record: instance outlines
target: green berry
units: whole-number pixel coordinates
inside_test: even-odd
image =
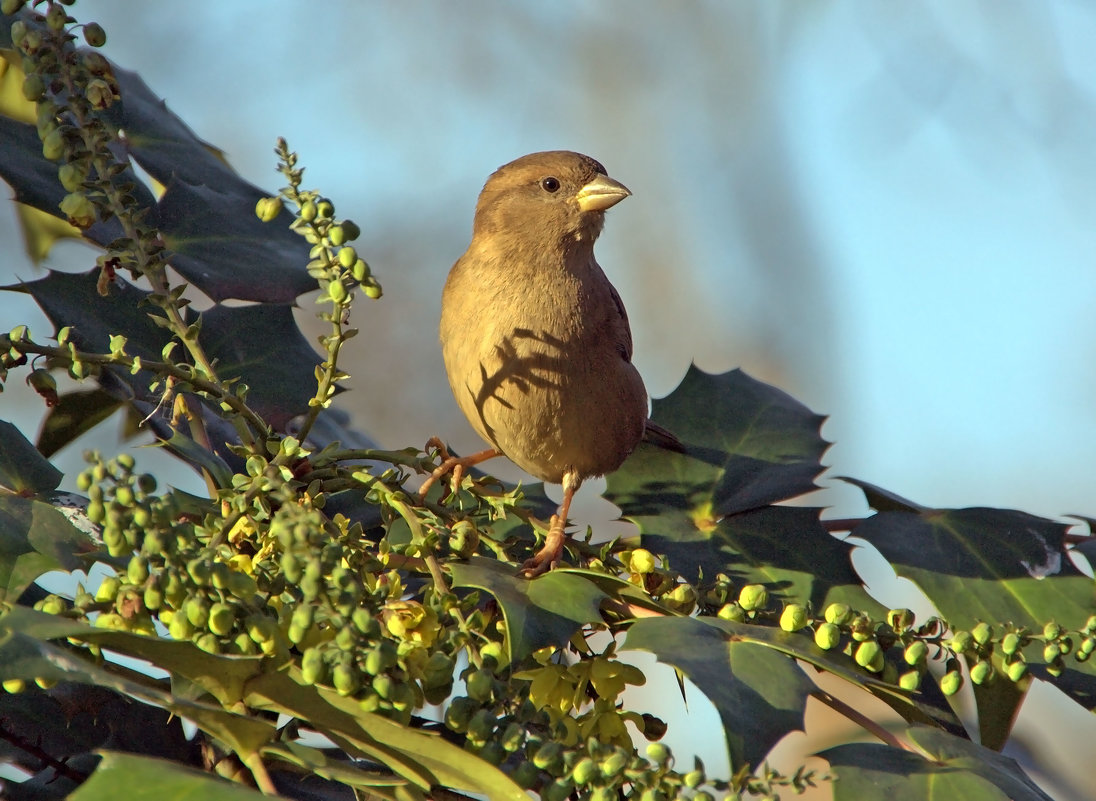
[[[60,166],[58,174],[59,180],[63,187],[68,192],[76,192],[82,189],[84,182],[87,177],[87,173],[86,168],[76,163],[67,163]]]
[[[189,620],[186,615],[179,611],[173,614],[167,629],[173,640],[182,641],[187,641],[192,638],[196,630]]]
[[[927,644],[921,640],[915,640],[906,647],[903,653],[903,659],[908,665],[915,666],[923,664],[926,661],[929,648]]]
[[[115,576],[107,576],[102,581],[95,594],[95,600],[98,602],[113,602],[117,596],[121,586],[121,581],[119,577]]]
[[[337,258],[340,265],[346,269],[351,269],[355,263],[359,260],[355,249],[351,246],[344,246],[338,251]]]
[[[55,161],[63,157],[65,152],[65,134],[61,128],[56,128],[49,133],[43,140],[42,146],[43,156],[50,161]]]
[[[58,5],[51,5],[48,10],[46,16],[46,25],[54,32],[63,30],[67,20],[67,14],[62,6]]]
[[[367,284],[363,286],[363,293],[369,298],[373,300],[379,299],[382,295],[382,290],[380,286],[376,284]]]
[[[323,657],[322,651],[316,647],[305,649],[301,659],[301,667],[302,677],[306,684],[311,685],[327,683],[327,665]]]
[[[988,683],[993,678],[994,672],[992,665],[987,660],[980,660],[973,665],[970,670],[970,676],[971,680],[974,684],[981,685]]]
[[[364,281],[370,276],[371,272],[369,266],[366,262],[359,258],[354,263],[350,269],[353,279],[360,283]]]
[[[491,673],[486,670],[476,670],[465,679],[468,696],[476,700],[485,703],[490,701],[494,685],[494,679]]]
[[[911,609],[905,608],[890,609],[887,614],[887,623],[896,631],[904,631],[912,627],[915,621],[915,616]]]
[[[255,643],[261,645],[268,643],[276,639],[278,631],[277,623],[271,618],[261,614],[255,614],[248,617],[246,624],[248,637]]]
[[[255,211],[257,217],[264,223],[268,223],[274,220],[282,210],[283,204],[281,199],[277,197],[263,197],[256,202]]]
[[[1020,649],[1022,642],[1020,635],[1014,632],[1010,632],[1003,637],[1001,641],[1001,651],[1006,655],[1010,656],[1016,653]]]
[[[899,686],[904,690],[912,692],[919,688],[921,680],[921,672],[917,670],[911,670],[900,675],[898,682]]]
[[[478,756],[487,763],[493,765],[499,765],[506,757],[506,751],[497,743],[492,741],[485,744],[478,753]]]
[[[757,584],[745,585],[740,592],[738,600],[740,606],[747,611],[753,611],[766,608],[768,601],[768,592],[764,585]]]
[[[531,762],[525,761],[518,766],[510,776],[511,780],[521,788],[527,790],[533,787],[539,775],[540,771]]]
[[[318,216],[325,219],[330,218],[334,215],[334,206],[329,200],[323,199],[316,203],[316,208]]]
[[[824,650],[830,650],[839,644],[841,637],[840,627],[836,624],[831,622],[826,622],[818,626],[815,631],[814,638],[816,645]]]
[[[963,678],[962,673],[957,670],[953,670],[946,673],[940,680],[940,688],[943,693],[948,696],[954,695],[961,689],[963,682]]]
[[[852,610],[847,604],[841,603],[833,603],[828,606],[824,612],[824,617],[826,621],[840,626],[848,622],[852,614]]]
[[[540,769],[548,769],[555,765],[562,755],[562,748],[561,744],[554,741],[548,741],[541,745],[533,757],[533,764]]]
[[[93,22],[84,25],[84,38],[88,46],[98,48],[106,44],[106,35],[104,29],[98,24]]]
[[[186,617],[191,624],[196,629],[205,629],[209,620],[210,608],[208,602],[203,598],[199,597],[190,597],[184,604],[183,610]]]
[[[1055,640],[1061,635],[1062,631],[1061,627],[1056,621],[1050,621],[1045,626],[1043,632],[1043,637],[1048,640]]]
[[[698,769],[689,772],[684,775],[682,779],[685,786],[691,789],[694,789],[704,783],[706,777],[703,770]]]
[[[798,604],[789,604],[784,609],[781,615],[779,623],[781,629],[787,632],[794,632],[799,630],[806,626],[808,621],[808,616],[806,608]]]
[[[224,602],[218,602],[211,605],[208,620],[208,626],[211,632],[219,636],[225,636],[232,630],[235,620],[235,606]]]
[[[883,649],[877,640],[867,640],[860,643],[854,655],[854,658],[858,665],[872,672],[881,672],[884,666],[885,661]]]
[[[600,771],[603,777],[608,778],[618,778],[627,766],[629,760],[628,755],[621,751],[616,751],[602,762],[600,766]]]
[[[726,603],[717,612],[717,618],[738,622],[742,622],[746,620],[746,611],[737,603]]]
[[[1007,670],[1007,674],[1010,680],[1014,682],[1018,682],[1026,675],[1028,668],[1027,664],[1023,660],[1018,660],[1008,665]]]
[[[59,204],[59,208],[71,224],[79,228],[88,228],[95,222],[96,216],[95,206],[87,196],[79,192],[75,192],[66,195]]]
[[[333,225],[328,231],[327,235],[330,242],[336,246],[342,246],[347,240],[345,229],[340,225]],[[343,265],[348,267],[350,265]]]
[[[949,647],[957,654],[962,654],[972,650],[974,641],[972,634],[966,630],[961,630],[954,633],[949,643]]]
[[[312,201],[306,201],[300,208],[299,217],[306,222],[311,222],[315,220],[318,212],[316,204]]]
[[[457,697],[445,711],[444,720],[447,727],[456,732],[465,732],[478,705],[469,698]]]
[[[345,696],[350,695],[356,692],[361,687],[360,674],[351,665],[345,662],[340,662],[333,667],[332,672],[332,684],[338,694]]]
[[[348,295],[347,289],[340,279],[336,279],[329,282],[327,288],[329,298],[336,303],[341,303],[345,301]]]
[[[565,801],[570,796],[573,789],[572,781],[560,778],[555,780],[544,788],[541,796],[544,801]]]
[[[573,768],[571,774],[572,779],[577,786],[584,786],[598,776],[598,766],[594,759],[587,756],[580,760]]]
[[[993,635],[993,630],[991,625],[985,622],[979,622],[972,630],[971,634],[975,642],[980,645],[984,645],[992,639]]]
[[[660,742],[653,742],[646,745],[646,755],[649,760],[657,764],[663,764],[669,760],[670,756],[670,751],[665,745]]]
[[[658,564],[658,560],[653,553],[646,549],[640,548],[636,548],[629,556],[628,565],[630,572],[638,574],[648,574],[654,571]]]
[[[27,0],[3,0],[0,4],[0,13],[7,15],[14,15],[22,8],[26,1]]]

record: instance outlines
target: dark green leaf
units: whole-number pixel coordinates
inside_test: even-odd
[[[904,734],[924,751],[924,755],[880,744],[859,743],[843,745],[821,752],[820,756],[828,760],[836,777],[833,787],[835,801],[913,801],[962,799],[966,801],[1050,801],[1049,797],[1030,780],[1013,760],[981,746],[930,728],[912,727]]]
[[[160,231],[173,255],[170,263],[190,282],[216,301],[232,298],[271,303],[291,303],[298,295],[316,288],[316,282],[308,275],[309,245],[289,228],[290,215],[283,211],[272,223],[263,223],[254,213],[256,203],[265,193],[237,179],[231,187],[192,185],[176,177],[159,202]]]
[[[88,759],[94,750],[107,747],[138,751],[148,756],[159,756],[193,764],[200,764],[200,744],[187,738],[179,719],[159,708],[144,704],[105,688],[62,681],[48,691],[40,691],[32,686],[26,691],[14,694],[0,693],[0,718],[6,731],[17,735],[32,733],[34,745],[56,760],[67,762],[74,759]],[[16,742],[0,739],[0,761],[21,765],[32,772],[38,771],[42,763],[37,757],[29,754]],[[39,780],[51,782],[58,777],[52,767],[46,767],[38,773]]]
[[[86,273],[74,274],[52,271],[42,279],[4,288],[29,293],[58,330],[65,325],[73,327],[71,340],[82,352],[109,353],[110,335],[124,334],[127,338],[126,353],[147,360],[160,361],[162,349],[168,340],[167,333],[148,317],[157,310],[144,303],[149,293],[135,287],[120,278],[113,283],[107,296],[100,296],[97,290],[98,271],[94,269]],[[107,368],[114,380],[105,387],[108,392],[123,399],[134,397],[152,400],[148,387],[153,378],[148,371],[141,371],[136,377],[121,368]],[[129,389],[119,389],[119,383]]]
[[[216,777],[209,773],[185,767],[173,761],[110,751],[104,751],[98,769],[69,797],[74,801],[116,801],[120,796],[129,801],[259,801],[268,798],[260,792]]]
[[[189,183],[222,186],[244,183],[228,164],[219,149],[199,139],[181,119],[167,108],[166,103],[154,93],[137,73],[114,65],[113,74],[118,82],[121,101],[112,106],[107,113],[113,125],[125,132],[124,142],[128,151],[152,177],[165,187],[178,177]]]
[[[306,746],[299,742],[287,741],[266,746],[263,751],[264,756],[272,756],[305,769],[309,772],[323,778],[334,780],[351,787],[367,788],[388,787],[406,785],[407,781],[384,771],[370,771],[355,767],[345,759],[333,758],[320,749]]]
[[[869,507],[878,512],[900,511],[915,512],[921,511],[925,508],[896,494],[872,484],[848,477],[838,477],[838,478],[859,488],[864,494]]]
[[[202,325],[199,341],[216,364],[219,377],[223,380],[239,379],[249,387],[247,398],[248,405],[278,429],[283,429],[290,418],[305,412],[316,388],[315,369],[321,361],[296,324],[290,306],[269,303],[238,307],[216,306],[202,313]]]
[[[908,722],[932,724],[960,734],[965,730],[938,690],[935,695],[928,691],[936,686],[929,683],[918,693],[906,692],[858,666],[851,657],[843,653],[841,649],[823,650],[814,643],[813,635],[808,629],[791,634],[775,627],[729,621],[712,617],[702,616],[697,619],[722,630],[739,642],[752,642],[772,648],[863,688],[890,706]],[[887,652],[888,661],[894,662],[897,669],[903,671],[908,668],[901,661],[899,648]]]
[[[32,611],[24,607],[18,607],[0,617],[0,679],[20,678],[29,681],[39,677],[57,681],[75,682],[106,688],[185,717],[241,753],[252,753],[274,736],[273,722],[230,713],[220,707],[171,695],[146,676],[131,673],[117,665],[108,670],[70,648],[52,644],[49,640],[67,637],[99,642],[127,655],[142,656],[172,673],[196,664],[201,657],[172,659],[186,649],[200,653],[193,645],[92,628],[84,624]],[[224,688],[230,679],[207,671],[201,677],[210,688]],[[218,667],[231,669],[231,659],[204,655],[221,661]],[[147,649],[133,647],[136,640],[159,644],[162,648],[152,645]],[[238,660],[255,664],[262,660]]]
[[[506,621],[511,660],[519,661],[537,649],[549,645],[563,645],[583,624],[602,621],[599,605],[607,596],[603,590],[582,575],[564,570],[556,570],[531,580],[517,575],[513,566],[491,559],[475,558],[466,563],[454,562],[449,565],[454,587],[474,587],[491,593],[498,601]]]
[[[75,570],[82,566],[77,554],[93,549],[94,545],[85,533],[76,528],[62,513],[49,504],[38,500],[0,493],[0,602],[13,602],[40,576],[52,570]]]
[[[747,766],[756,767],[778,741],[791,731],[802,730],[806,698],[813,685],[792,659],[768,646],[744,641],[699,619],[683,617],[641,618],[629,628],[623,649],[650,651],[661,661],[678,669],[698,687],[716,707],[724,728],[732,772]]]
[[[926,509],[918,513],[890,512],[877,514],[858,525],[852,533],[874,545],[902,576],[913,580],[927,594],[948,621],[967,630],[980,620],[1013,623],[1041,629],[1046,620],[1056,619],[1065,624],[1083,623],[1092,610],[1092,605],[1081,600],[1089,598],[1092,581],[1075,569],[1065,548],[1066,525],[1020,512],[998,509],[974,508],[955,510]]]
[[[1076,569],[1064,544],[1068,525],[1016,511],[984,508],[952,510],[923,509],[919,512],[890,512],[877,514],[861,523],[851,532],[873,544],[892,565],[898,575],[916,582],[952,627],[970,630],[977,622],[1008,623],[1038,631],[1051,619],[1069,628],[1080,628],[1096,609],[1093,599],[1093,580]],[[1054,684],[1087,708],[1096,707],[1096,665],[1091,661],[1081,663],[1067,659],[1065,672]],[[1011,713],[998,711],[998,716],[1011,717]],[[1036,676],[1042,671],[1033,665]]]
[[[710,375],[693,366],[670,397],[654,401],[652,419],[672,432],[686,445],[685,455],[643,443],[618,471],[610,476],[607,495],[630,519],[667,506],[687,510],[699,521],[753,509],[815,490],[814,478],[822,471],[820,460],[828,445],[818,432],[824,417],[817,415],[784,392],[755,380],[738,370],[719,375]]]
[[[812,602],[817,608],[837,599],[868,611],[880,608],[866,593],[850,562],[850,546],[828,534],[819,523],[817,509],[770,505],[810,491],[821,468],[820,459],[828,445],[818,432],[823,419],[784,393],[736,371],[713,377],[693,367],[669,398],[654,401],[654,420],[676,434],[687,445],[685,455],[643,443],[618,471],[608,477],[607,495],[640,530],[643,547],[667,555],[673,567],[687,576],[727,573],[743,583],[771,583],[787,597]]]
[[[4,144],[3,158],[0,158],[0,177],[10,185],[17,201],[59,219],[64,219],[58,206],[66,194],[58,179],[58,164],[43,158],[41,141],[33,124],[19,122],[0,114],[0,139]],[[121,226],[115,218],[105,223],[97,223],[82,232],[83,237],[103,246],[121,235]],[[151,209],[155,202],[146,186],[138,183],[132,171],[127,169],[118,180],[137,183],[135,191],[142,208]]]
[[[58,486],[63,476],[22,433],[19,429],[9,422],[0,420],[0,485],[17,493],[30,494],[39,494],[51,491]]]
[[[59,403],[48,412],[38,436],[38,449],[47,457],[55,453],[103,421],[120,408],[122,404],[117,397],[101,389],[74,391],[59,396]]]
[[[197,684],[223,704],[233,704],[244,696],[247,682],[271,666],[271,660],[258,657],[233,657],[207,653],[191,643],[93,627],[81,622],[37,612],[26,607],[15,607],[0,617],[0,625],[42,642],[64,638],[96,643],[128,656],[146,660],[174,675],[180,675]]]
[[[440,737],[400,725],[383,717],[363,711],[354,699],[342,697],[332,690],[304,685],[298,669],[291,666],[287,671],[269,672],[249,682],[247,704],[252,707],[292,715],[329,737],[352,756],[380,762],[397,774],[425,789],[439,785],[481,794],[495,801],[527,801],[527,796],[502,771]]]

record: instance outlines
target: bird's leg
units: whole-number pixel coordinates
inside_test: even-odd
[[[451,456],[443,443],[438,437],[432,437],[426,444],[426,449],[435,448],[439,451],[442,461],[421,486],[419,490],[419,498],[423,499],[432,485],[448,473],[453,474],[452,485],[455,491],[459,487],[461,479],[465,470],[491,458],[502,455],[501,451],[491,448],[462,457]]]
[[[570,507],[574,494],[580,485],[582,480],[572,471],[565,473],[562,482],[564,493],[558,512],[552,516],[544,545],[537,553],[523,564],[521,571],[524,575],[530,578],[540,575],[555,567],[560,559],[566,539],[565,529]]]

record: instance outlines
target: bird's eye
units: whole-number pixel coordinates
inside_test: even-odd
[[[546,191],[550,193],[554,193],[559,190],[561,184],[557,178],[550,176],[542,179],[540,183],[541,187]]]

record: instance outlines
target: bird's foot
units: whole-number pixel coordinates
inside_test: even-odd
[[[491,448],[463,457],[459,457],[450,455],[444,443],[438,437],[431,437],[426,444],[425,449],[428,453],[432,449],[437,451],[442,460],[420,487],[418,492],[420,500],[425,498],[429,490],[435,483],[448,474],[452,474],[450,482],[453,493],[459,489],[464,473],[466,469],[501,454],[498,450]]]
[[[520,573],[528,578],[533,578],[549,571],[558,565],[561,557],[566,537],[564,530],[565,521],[560,515],[556,514],[551,517],[548,534],[541,549],[523,564]]]

